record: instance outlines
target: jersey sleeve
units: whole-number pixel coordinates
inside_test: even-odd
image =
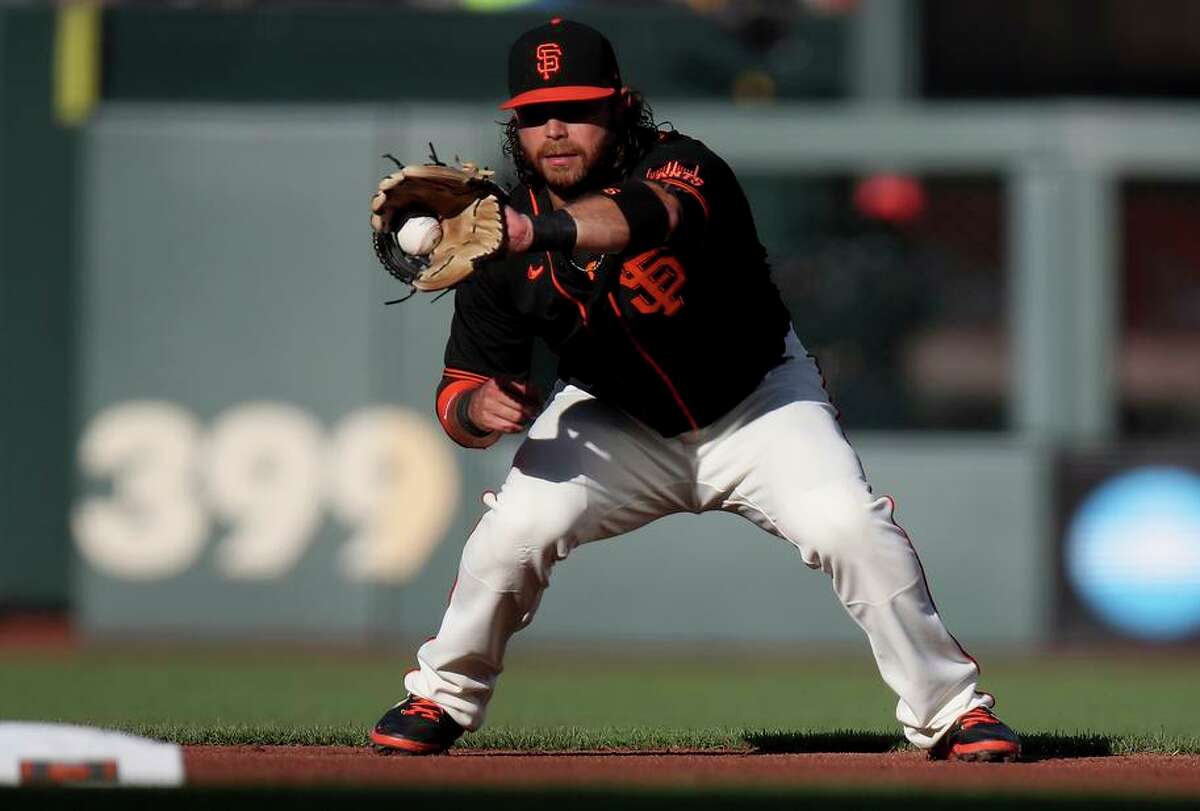
[[[445,353],[445,367],[435,395],[435,413],[444,430],[458,444],[471,448],[486,448],[496,441],[498,434],[480,431],[471,425],[466,415],[467,395],[493,377],[527,378],[531,362],[532,339],[526,332],[503,284],[502,266],[475,273],[455,291],[455,310]]]
[[[741,191],[733,172],[723,160],[697,140],[673,133],[661,133],[660,142],[640,163],[635,176],[658,184],[676,197],[681,203],[681,220],[672,239],[689,239],[706,232],[714,220],[721,217],[728,201],[741,197]]]
[[[504,265],[496,265],[473,275],[455,290],[455,308],[444,358],[446,370],[484,379],[495,377],[527,377],[530,368],[532,347],[532,337],[520,314],[515,308],[505,282]]]

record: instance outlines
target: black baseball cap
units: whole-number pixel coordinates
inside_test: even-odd
[[[499,109],[511,109],[526,105],[555,102],[595,100],[614,95],[623,84],[612,45],[600,32],[584,24],[556,17],[546,24],[526,32],[514,44],[509,54],[508,83],[511,96]]]

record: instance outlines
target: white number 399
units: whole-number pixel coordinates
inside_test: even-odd
[[[120,579],[148,581],[173,577],[196,565],[214,528],[224,529],[213,558],[217,571],[232,579],[272,579],[284,576],[299,560],[323,523],[326,507],[352,530],[338,557],[341,573],[351,580],[405,582],[417,574],[445,533],[458,506],[459,476],[453,455],[429,423],[407,409],[375,407],[351,413],[341,420],[327,440],[317,419],[293,405],[268,402],[241,403],[219,415],[206,435],[195,417],[177,404],[153,400],[121,403],[98,414],[84,431],[78,451],[83,475],[112,483],[108,493],[85,496],[74,508],[70,526],[80,554],[98,570]]]

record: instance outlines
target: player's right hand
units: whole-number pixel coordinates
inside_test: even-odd
[[[490,432],[515,433],[522,432],[537,415],[543,399],[528,381],[514,380],[501,381],[492,378],[472,392],[467,408],[467,416],[476,427]]]

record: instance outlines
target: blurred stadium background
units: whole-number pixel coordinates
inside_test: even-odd
[[[481,511],[479,492],[500,482],[515,445],[468,453],[442,437],[431,410],[452,301],[383,304],[400,293],[375,264],[367,241],[366,202],[391,153],[413,163],[436,149],[501,168],[497,103],[505,95],[504,56],[515,34],[558,12],[597,26],[615,42],[627,81],[645,91],[658,118],[709,143],[741,177],[799,334],[821,361],[845,425],[879,491],[894,494],[951,630],[966,643],[1022,656],[1060,649],[1193,651],[1200,629],[1200,2],[1117,0],[787,0],[752,2],[201,2],[7,3],[0,7],[0,293],[6,392],[0,403],[0,640],[296,642],[400,651],[436,630],[462,542]],[[729,516],[673,516],[613,543],[584,547],[562,567],[519,651],[545,646],[730,651],[756,646],[800,657],[853,643],[855,671],[870,664],[858,630],[791,549]]]

